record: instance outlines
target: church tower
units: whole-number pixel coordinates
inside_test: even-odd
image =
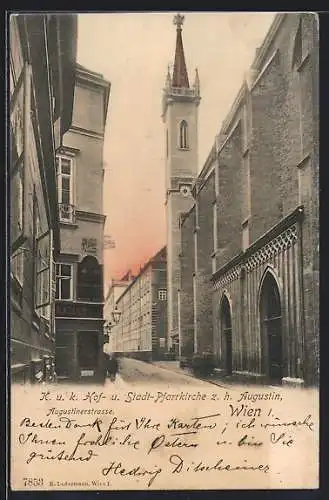
[[[197,123],[198,107],[200,100],[200,87],[198,71],[195,71],[195,80],[193,86],[190,86],[184,53],[182,38],[182,27],[185,17],[177,13],[173,21],[176,28],[176,45],[173,72],[168,69],[163,96],[163,112],[162,116],[165,127],[166,196],[167,234],[167,299],[168,321],[168,348],[179,343],[178,318],[178,293],[180,281],[180,232],[179,223],[181,214],[189,211],[194,202],[191,190],[192,185],[197,175],[198,157]]]

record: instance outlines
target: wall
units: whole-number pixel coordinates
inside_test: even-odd
[[[194,207],[184,219],[181,226],[181,236],[180,277],[180,303],[181,352],[182,356],[193,354],[194,332],[194,320],[193,297],[193,277],[195,270],[194,234],[195,224],[195,209]]]
[[[72,126],[87,130],[100,133],[103,133],[104,121],[104,107],[102,94],[98,88],[93,88],[89,85],[82,82],[78,81],[75,88],[74,107],[72,122]],[[84,112],[88,108],[88,114]]]
[[[208,349],[212,350],[213,344],[212,294],[211,286],[212,266],[211,256],[213,252],[213,203],[215,199],[215,177],[214,172],[208,178],[205,183],[198,192],[196,205],[197,213],[197,225],[199,228],[197,231],[197,257],[196,276],[197,280],[196,284],[197,290],[197,314],[196,323],[198,342],[198,352],[202,352]]]
[[[192,196],[185,197],[179,192],[172,192],[169,196],[167,203],[167,268],[168,290],[168,334],[174,333],[178,333],[178,300],[177,295],[179,286],[180,272],[179,252],[180,252],[181,243],[179,223],[180,214],[183,213],[188,212],[193,204],[193,200]]]
[[[218,242],[216,256],[216,268],[220,268],[235,256],[239,254],[241,250],[241,186],[241,125],[238,123],[219,154],[218,179],[219,192],[217,200],[217,222],[218,226],[217,230],[218,238]]]
[[[48,255],[52,261],[52,250],[50,242],[51,234],[51,224],[48,218],[48,194],[49,185],[43,184],[46,166],[42,161],[42,154],[47,162],[48,156],[46,151],[40,150],[42,144],[41,139],[45,137],[53,125],[49,123],[49,130],[40,130],[31,118],[33,113],[34,120],[38,119],[31,96],[33,92],[37,100],[42,99],[33,85],[42,78],[43,82],[47,81],[49,67],[41,57],[40,62],[42,66],[28,65],[28,74],[32,76],[26,79],[27,87],[21,86],[22,91],[18,93],[18,103],[11,117],[12,126],[15,122],[18,126],[13,133],[12,139],[21,137],[22,150],[18,153],[24,152],[24,159],[21,167],[23,190],[23,223],[22,232],[24,237],[11,257],[11,365],[14,377],[30,377],[31,360],[39,360],[40,368],[43,355],[53,356],[54,350],[54,333],[51,322],[51,305],[46,306],[42,309],[36,307],[37,292],[40,288],[36,280],[36,272],[35,245],[36,229],[34,221],[35,215],[35,206],[37,206],[40,218],[39,235],[50,230],[48,240]],[[28,41],[20,35],[17,16],[11,15],[10,20],[10,91],[11,95],[23,70],[24,60],[23,49]],[[10,185],[11,209],[11,228],[12,244],[18,235],[18,219],[20,192],[19,184],[12,177]],[[20,277],[16,270],[16,264],[20,261],[23,269]],[[27,113],[24,115],[24,89],[27,96]],[[11,162],[18,159],[12,151]],[[13,163],[10,167],[10,175],[16,167]],[[25,375],[15,370],[19,369],[26,369]],[[50,106],[50,102],[44,102],[44,106]],[[52,279],[49,271],[48,278]],[[41,320],[41,313],[45,318]]]
[[[101,214],[103,211],[103,137],[91,136],[81,131],[71,130],[64,137],[64,146],[79,150],[75,157],[75,184],[74,201],[76,206],[81,210]],[[85,113],[86,108],[84,107],[84,102],[78,101],[79,104],[84,112],[85,120],[89,119],[89,112]],[[103,105],[101,101],[99,109],[100,111]],[[98,96],[101,100],[103,92]]]
[[[93,222],[82,220],[77,217],[76,224],[61,224],[61,253],[66,254],[78,255],[81,261],[84,255],[82,248],[82,240],[86,238],[91,238],[96,239],[96,250],[93,254],[101,265],[103,261],[103,249],[102,245],[103,237],[103,224],[98,222]]]

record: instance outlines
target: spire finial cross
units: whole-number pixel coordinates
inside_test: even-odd
[[[174,17],[173,24],[177,26],[177,29],[181,29],[182,26],[184,22],[185,17],[179,13]]]

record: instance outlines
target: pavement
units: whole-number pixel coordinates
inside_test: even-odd
[[[151,363],[155,366],[177,373],[179,373],[185,376],[191,377],[197,380],[202,380],[195,376],[191,370],[180,368],[179,361],[154,361]],[[232,381],[228,379],[226,381],[223,376],[224,375],[220,375],[220,372],[215,370],[214,373],[209,376],[201,379],[205,382],[211,383],[223,387],[228,387],[231,385]]]
[[[112,383],[117,387],[125,388],[137,385],[156,385],[157,387],[163,385],[168,386],[175,385],[184,386],[190,385],[204,387],[209,385],[208,380],[200,380],[179,367],[178,362],[159,362],[149,363],[130,358],[119,358],[119,371],[115,381],[111,382],[108,378],[105,384],[110,384]]]

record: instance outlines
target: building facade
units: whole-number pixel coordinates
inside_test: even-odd
[[[121,296],[126,289],[132,282],[134,278],[130,270],[120,279],[112,279],[105,298],[104,309],[104,319],[105,331],[106,329],[106,325],[109,325],[111,329],[114,326],[113,313],[116,310],[117,304]],[[107,342],[105,342],[104,347],[104,352],[111,353],[111,346],[114,348],[114,344],[110,346],[107,338],[106,337]]]
[[[77,19],[75,15],[11,14],[9,27],[10,123],[10,159],[8,173],[11,205],[10,216],[10,245],[11,335],[10,341],[12,382],[34,382],[50,378],[54,368],[55,344],[54,303],[52,295],[54,276],[54,262],[60,246],[60,237],[57,205],[55,155],[62,142],[63,135],[71,125],[73,103],[77,36]]]
[[[182,25],[185,17],[178,15],[173,19],[176,26],[176,46],[173,73],[168,70],[165,87],[163,93],[163,112],[162,117],[164,121],[166,150],[165,156],[166,184],[167,251],[168,328],[168,347],[178,346],[179,342],[178,323],[178,300],[180,273],[180,263],[179,259],[180,245],[180,234],[179,225],[180,215],[190,209],[193,204],[193,197],[191,193],[192,185],[197,175],[198,147],[197,135],[198,129],[198,107],[200,100],[200,84],[197,69],[194,84],[190,86],[185,60],[182,38]]]
[[[77,65],[72,125],[64,137],[63,145],[57,156],[57,184],[61,242],[60,254],[56,261],[56,303],[55,307],[56,325],[56,373],[58,377],[76,380],[86,377],[101,380],[103,376],[103,239],[105,217],[103,213],[103,151],[104,137],[110,88],[110,84],[99,74]]]
[[[125,289],[116,302],[117,309],[122,314],[119,323],[113,326],[110,333],[108,350],[122,355],[129,356],[144,360],[160,359],[166,350],[167,314],[166,246],[164,247],[144,265],[140,272]],[[113,309],[109,309],[110,315]]]
[[[313,13],[277,14],[262,45],[256,52],[255,60],[220,131],[207,161],[194,186],[195,205],[181,222],[182,249],[181,256],[182,275],[181,292],[181,332],[184,352],[200,352],[210,344],[224,373],[276,383],[317,384],[319,373],[319,220],[318,85],[318,20]]]

